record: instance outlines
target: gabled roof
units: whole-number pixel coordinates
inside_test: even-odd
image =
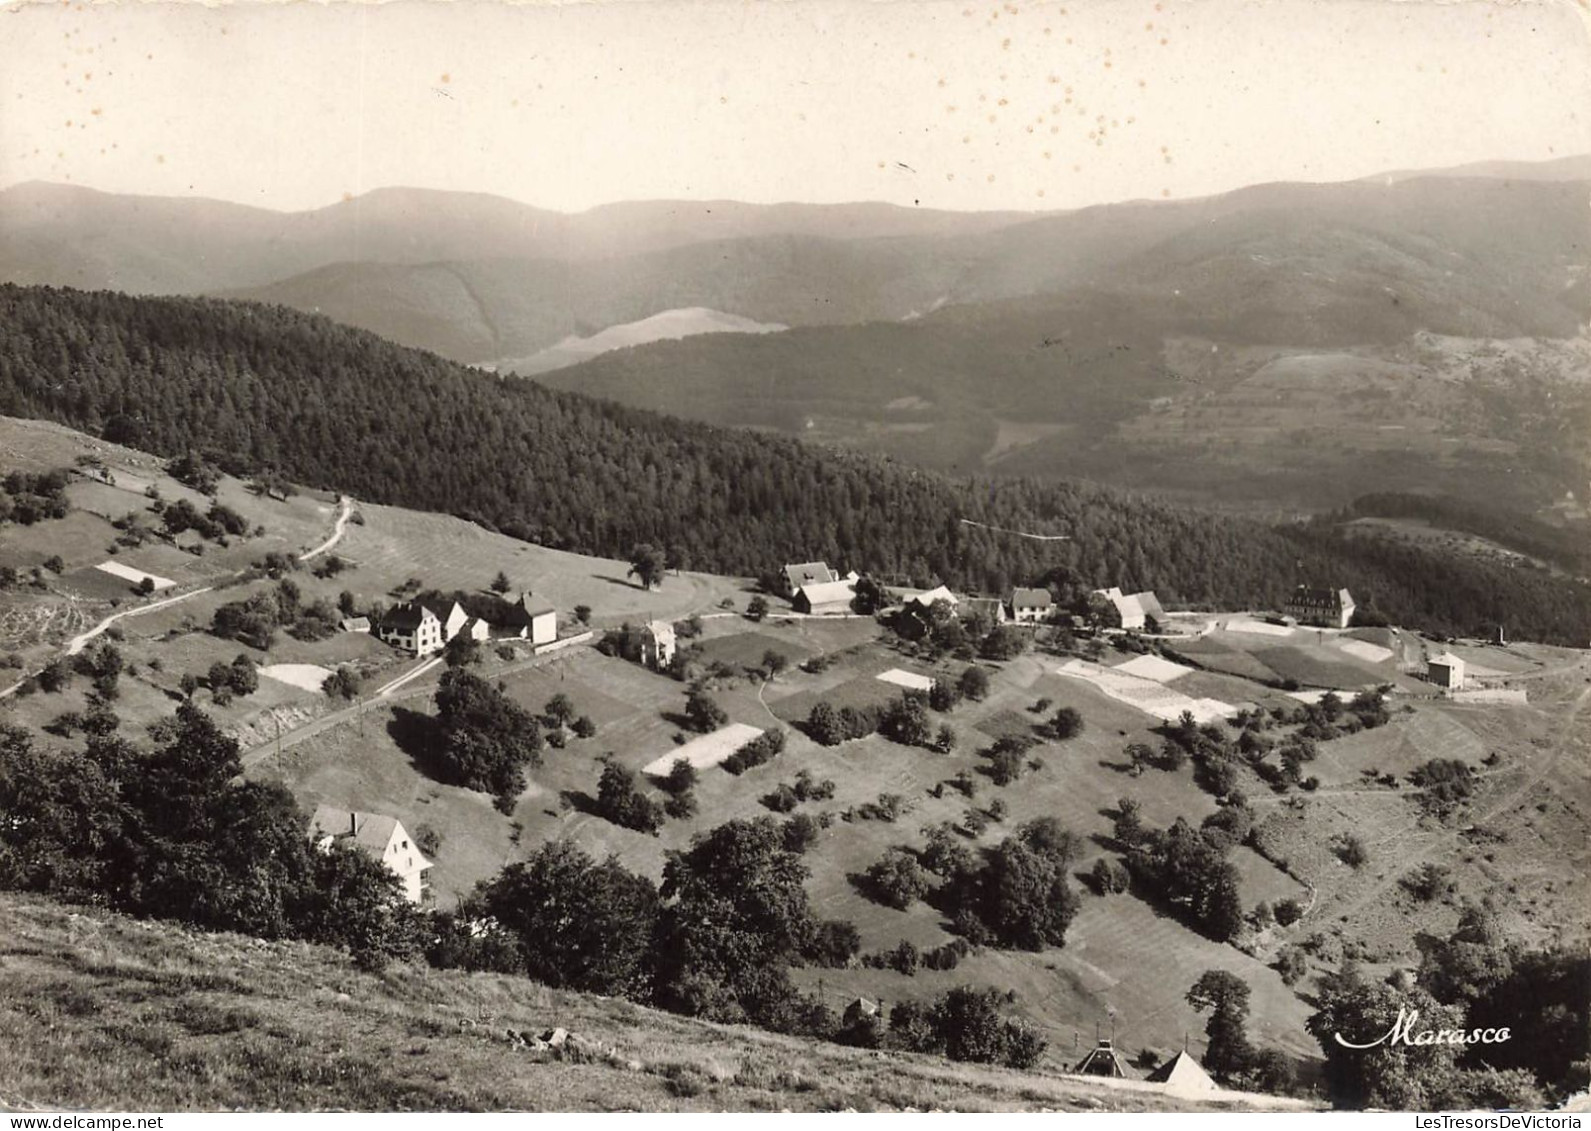
[[[654,639],[661,643],[666,642],[673,642],[675,638],[675,631],[673,625],[666,621],[650,621],[642,630],[652,635]]]
[[[797,589],[797,595],[803,596],[812,605],[825,604],[835,602],[848,602],[855,597],[856,587],[854,580],[837,580],[832,582],[806,584]]]
[[[1427,662],[1431,664],[1462,668],[1465,662],[1462,658],[1455,655],[1448,650],[1440,654],[1429,658]]]
[[[509,612],[505,617],[505,624],[513,627],[528,626],[533,618],[556,613],[556,608],[545,600],[534,597],[530,591],[523,592],[518,601],[511,603]]]
[[[1182,1050],[1147,1076],[1148,1082],[1164,1084],[1167,1091],[1182,1093],[1211,1092],[1220,1090],[1213,1080],[1190,1054]]]
[[[379,854],[384,852],[398,824],[396,819],[389,816],[366,813],[322,805],[315,810],[311,823],[312,831],[322,836],[350,837],[359,845]]]
[[[368,631],[371,626],[369,618],[364,616],[343,618],[339,627],[344,631]]]
[[[1011,603],[1014,608],[1047,608],[1053,605],[1053,598],[1049,590],[1044,588],[1026,588],[1018,587],[1013,590]]]
[[[838,575],[823,561],[815,561],[807,563],[788,564],[783,567],[783,571],[792,592],[808,585],[829,583],[836,580]]]
[[[910,605],[914,604],[925,609],[933,605],[936,601],[945,600],[953,606],[959,602],[956,597],[944,584],[914,595],[906,599],[905,604]]]
[[[413,633],[427,617],[438,619],[433,611],[416,601],[408,601],[389,608],[380,618],[380,627],[386,630]]]

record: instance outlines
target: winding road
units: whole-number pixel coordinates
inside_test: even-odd
[[[300,562],[307,561],[333,548],[343,537],[352,514],[352,499],[347,496],[339,496],[339,513],[334,525],[332,534],[327,540],[318,546],[298,556]]]
[[[73,637],[65,644],[64,655],[71,656],[79,654],[92,641],[104,633],[114,624],[123,619],[144,615],[214,590],[214,585],[191,590],[175,596],[111,614],[86,631]],[[299,556],[298,561],[306,561],[333,548],[343,537],[352,514],[352,500],[347,496],[339,496],[339,513],[330,536],[325,542]],[[15,693],[24,681],[19,681],[0,690],[0,699]]]

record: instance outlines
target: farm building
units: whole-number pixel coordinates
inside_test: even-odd
[[[1005,601],[995,598],[968,598],[964,603],[966,610],[971,613],[978,613],[985,617],[990,625],[997,626],[1006,623],[1009,618]]]
[[[1346,628],[1350,623],[1356,606],[1348,590],[1315,587],[1300,584],[1286,602],[1283,612],[1294,617],[1301,624],[1325,627]]]
[[[827,584],[842,580],[841,576],[822,561],[815,561],[806,563],[784,565],[781,570],[785,582],[786,594],[792,596],[805,586]],[[854,572],[849,579],[855,580]]]
[[[478,642],[486,642],[491,636],[491,626],[480,617],[470,616],[464,623],[457,634]]]
[[[1093,591],[1093,595],[1099,597],[1113,609],[1115,615],[1120,621],[1120,627],[1126,630],[1143,630],[1151,617],[1157,621],[1164,620],[1164,611],[1156,595],[1151,590],[1126,595],[1118,586]]]
[[[814,615],[836,615],[852,612],[852,602],[856,594],[856,584],[854,579],[840,579],[831,582],[805,584],[796,590],[792,603],[797,612]]]
[[[1202,1067],[1186,1050],[1182,1050],[1165,1063],[1154,1070],[1147,1078],[1148,1082],[1162,1084],[1167,1092],[1182,1095],[1210,1094],[1221,1090]]]
[[[1095,1046],[1073,1070],[1076,1074],[1120,1078],[1128,1078],[1129,1074],[1116,1050],[1112,1039],[1100,1038]]]
[[[651,621],[642,629],[641,646],[642,663],[656,670],[662,670],[668,667],[673,660],[676,650],[676,638],[673,626],[665,621]]]
[[[1427,679],[1438,686],[1451,691],[1463,690],[1465,680],[1465,663],[1461,658],[1448,651],[1439,655],[1430,657],[1427,661]]]
[[[557,636],[557,620],[555,608],[550,604],[535,598],[530,591],[526,591],[511,606],[499,630],[500,634],[525,639],[536,645],[554,642]]]
[[[904,607],[908,610],[927,610],[938,601],[946,601],[953,607],[959,604],[958,598],[943,584],[932,589],[908,595],[903,601]]]
[[[311,839],[320,850],[328,850],[335,841],[345,840],[372,854],[397,875],[402,882],[405,897],[412,903],[421,904],[428,890],[426,873],[433,865],[413,844],[407,831],[396,818],[320,805],[314,812],[311,823]]]
[[[1024,588],[1018,587],[1013,590],[1011,601],[1011,618],[1018,623],[1038,623],[1047,619],[1055,606],[1049,589],[1039,588]]]
[[[416,601],[408,601],[392,607],[383,614],[377,625],[377,634],[382,641],[418,656],[428,655],[442,648],[446,642],[442,620],[433,611]]]
[[[370,633],[372,628],[370,618],[362,616],[345,618],[339,622],[340,631],[354,633]]]

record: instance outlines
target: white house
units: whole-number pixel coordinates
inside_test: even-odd
[[[1018,587],[1013,590],[1011,602],[1011,615],[1013,620],[1019,623],[1038,623],[1048,618],[1054,607],[1053,597],[1047,588],[1024,588]]]
[[[408,601],[392,607],[385,612],[378,622],[377,635],[385,642],[417,656],[429,655],[441,649],[447,641],[442,621],[434,612],[417,601]]]
[[[1163,619],[1165,614],[1155,594],[1151,590],[1126,595],[1118,586],[1093,591],[1093,595],[1101,597],[1112,605],[1120,619],[1122,628],[1128,630],[1140,630],[1145,627],[1148,618]]]
[[[1450,691],[1462,690],[1465,682],[1465,661],[1448,651],[1439,655],[1430,657],[1427,662],[1427,680]]]
[[[672,624],[665,621],[651,621],[642,629],[641,638],[642,662],[655,670],[664,670],[672,661],[676,651],[676,635]]]
[[[535,598],[530,591],[524,591],[517,602],[511,605],[502,630],[508,635],[526,639],[534,645],[553,643],[557,638],[557,610],[549,603]]]
[[[404,896],[410,903],[421,904],[428,891],[427,872],[433,865],[412,842],[408,832],[396,818],[320,805],[313,814],[310,829],[311,840],[321,850],[329,850],[334,842],[345,840],[372,854],[402,880]]]
[[[478,617],[471,616],[465,622],[457,634],[478,642],[484,642],[490,639],[491,627],[487,622]]]
[[[1356,605],[1348,590],[1342,588],[1334,589],[1299,585],[1285,603],[1284,612],[1296,618],[1300,624],[1338,628],[1346,628],[1350,624]]]

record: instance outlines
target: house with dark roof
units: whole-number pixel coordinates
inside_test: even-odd
[[[1283,612],[1294,617],[1301,624],[1323,627],[1346,628],[1350,624],[1356,605],[1349,591],[1344,588],[1327,588],[1299,585],[1285,603]]]
[[[390,869],[402,882],[405,897],[412,903],[422,903],[429,888],[426,874],[433,865],[413,843],[408,832],[395,817],[361,812],[322,805],[315,809],[310,826],[310,839],[321,851],[329,850],[334,843],[344,842],[369,853]]]
[[[417,656],[426,656],[439,650],[447,643],[442,620],[433,611],[417,601],[407,601],[394,606],[385,611],[377,623],[377,635],[383,641]]]
[[[1011,618],[1018,623],[1038,623],[1047,619],[1053,610],[1054,604],[1052,595],[1047,588],[1026,588],[1018,587],[1013,590],[1011,601]]]

